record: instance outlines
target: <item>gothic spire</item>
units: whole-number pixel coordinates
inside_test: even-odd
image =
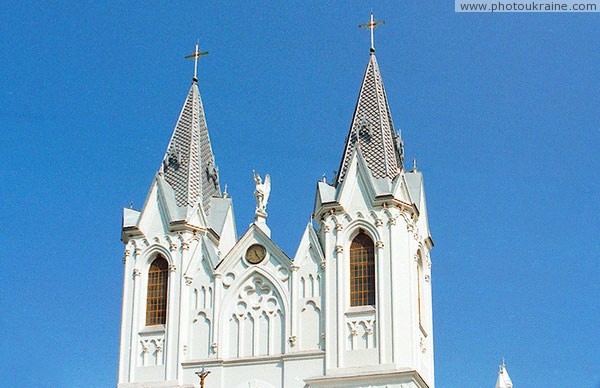
[[[343,182],[354,150],[361,153],[365,159],[373,178],[395,178],[403,169],[403,145],[400,135],[394,131],[391,114],[377,61],[372,49],[362,83],[350,130],[346,140],[345,149],[340,168],[337,183]]]
[[[503,359],[502,365],[501,365],[498,373],[498,377],[495,388],[513,388],[513,385],[511,380],[509,376]]]
[[[176,202],[179,207],[194,207],[199,202],[208,215],[211,197],[221,195],[218,179],[218,170],[215,163],[200,95],[195,74],[193,82],[188,93],[174,130],[162,163],[161,171],[167,183],[169,183],[175,192]],[[201,54],[196,47],[193,57],[197,59]]]

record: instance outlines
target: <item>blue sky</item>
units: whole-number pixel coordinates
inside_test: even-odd
[[[184,59],[200,36],[202,49],[211,52],[200,63],[200,87],[220,175],[234,201],[239,235],[251,222],[254,209],[252,170],[271,173],[273,185],[268,212],[273,239],[292,257],[311,212],[317,180],[338,167],[368,54],[369,33],[356,27],[368,20],[370,1],[230,2],[226,6],[203,2],[16,2],[5,3],[0,12],[1,128],[0,242],[2,261],[0,380],[7,387],[110,387],[116,384],[122,281],[121,209],[131,201],[140,209],[166,147],[192,78],[193,62]],[[432,253],[436,387],[493,387],[502,355],[516,387],[600,387],[600,242],[600,64],[599,14],[459,14],[451,2],[374,2],[375,17],[388,22],[376,31],[377,54],[396,128],[402,129],[408,159],[416,158],[425,178],[430,224],[436,246]]]

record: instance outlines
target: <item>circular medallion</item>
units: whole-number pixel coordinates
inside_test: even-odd
[[[247,249],[246,256],[247,261],[252,264],[257,264],[259,263],[265,258],[266,254],[266,249],[263,245],[259,244],[254,244]]]

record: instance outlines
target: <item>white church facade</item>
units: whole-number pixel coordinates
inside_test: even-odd
[[[234,388],[317,387],[434,387],[434,371],[430,251],[434,245],[429,229],[422,173],[415,168],[408,170],[404,164],[404,143],[394,128],[375,50],[371,49],[345,145],[340,144],[340,170],[334,182],[318,181],[313,214],[293,258],[284,253],[270,235],[266,220],[270,178],[255,175],[257,204],[255,222],[238,237],[231,197],[222,191],[211,145],[196,76],[191,85],[160,168],[153,181],[142,210],[124,209],[122,239],[125,245],[123,301],[118,380],[118,387],[200,387],[199,371],[205,370],[205,387]]]

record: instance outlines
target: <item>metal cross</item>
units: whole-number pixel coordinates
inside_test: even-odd
[[[209,52],[200,52],[198,46],[198,42],[197,40],[195,47],[195,51],[191,54],[187,56],[184,57],[187,58],[194,58],[194,80],[198,81],[197,80],[197,70],[198,58],[209,54]]]
[[[374,45],[374,29],[380,25],[385,24],[385,21],[375,21],[373,16],[373,12],[371,12],[370,17],[370,21],[367,23],[360,25],[359,24],[359,28],[367,28],[370,30],[371,40],[371,50],[373,51],[375,50]]]
[[[195,374],[200,378],[201,382],[201,388],[204,388],[204,381],[206,377],[207,377],[209,373],[210,375],[210,371],[205,371],[205,370],[203,367],[200,372],[196,372]]]

